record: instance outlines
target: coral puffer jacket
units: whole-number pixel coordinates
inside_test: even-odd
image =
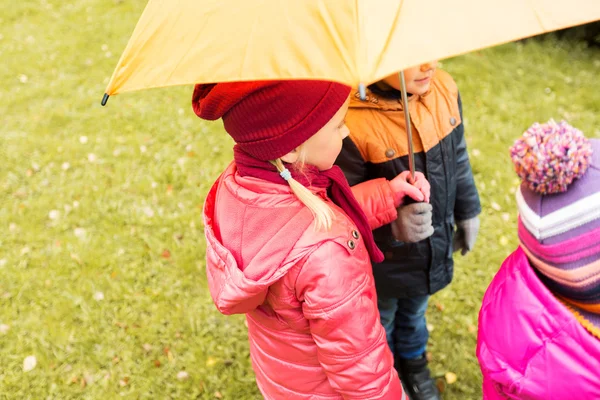
[[[325,189],[314,191],[334,209],[335,219],[331,231],[314,231],[312,213],[295,196],[287,185],[270,183],[253,177],[240,177],[236,172],[235,164],[231,164],[211,189],[205,202],[204,217],[207,246],[207,273],[210,292],[218,310],[224,314],[246,314],[248,326],[251,359],[259,389],[266,399],[328,399],[383,399],[396,400],[405,398],[379,318],[375,288],[368,254],[355,226],[347,216],[327,198]]]
[[[519,248],[507,258],[487,290],[480,313],[477,354],[483,375],[483,398],[488,400],[505,399],[532,400],[566,400],[577,399],[585,400],[600,399],[600,341],[590,334],[567,308],[549,291],[536,274],[523,250]]]

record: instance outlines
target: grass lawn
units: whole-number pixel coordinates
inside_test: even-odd
[[[145,4],[144,0],[81,0],[74,2],[51,0],[25,0],[0,4],[0,162],[0,398],[27,399],[197,398],[242,400],[260,398],[250,365],[243,316],[225,317],[217,314],[206,287],[201,209],[208,188],[231,158],[231,143],[218,124],[202,123],[190,110],[191,87],[160,89],[115,96],[104,109],[98,105],[109,77]],[[516,247],[514,190],[517,182],[509,160],[507,146],[534,121],[565,118],[591,137],[598,137],[600,51],[551,40],[511,44],[445,61],[442,66],[453,75],[461,88],[470,154],[484,209],[477,250],[462,259],[459,255],[453,285],[433,297],[429,313],[432,365],[435,375],[455,374],[458,380],[446,388],[445,399],[479,399],[480,376],[475,354],[477,315],[483,291],[504,258]],[[34,355],[37,366],[25,373],[23,360]]]

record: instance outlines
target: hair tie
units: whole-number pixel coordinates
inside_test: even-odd
[[[284,170],[280,172],[280,176],[286,181],[289,181],[292,177],[291,173],[286,167]]]

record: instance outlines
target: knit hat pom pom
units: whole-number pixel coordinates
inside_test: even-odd
[[[529,189],[540,194],[547,194],[565,192],[574,179],[580,178],[586,171],[591,161],[592,149],[590,141],[581,132],[564,121],[557,123],[552,119],[545,124],[534,123],[514,144],[510,149],[511,156],[516,172]]]

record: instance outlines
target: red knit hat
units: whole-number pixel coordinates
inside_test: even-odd
[[[266,161],[281,157],[295,149],[319,131],[335,114],[342,106],[347,99],[352,89],[348,86],[332,82],[300,80],[291,81],[264,81],[206,84],[196,85],[192,100],[193,109],[200,118],[210,120],[223,119],[225,129],[244,152],[258,159]]]

